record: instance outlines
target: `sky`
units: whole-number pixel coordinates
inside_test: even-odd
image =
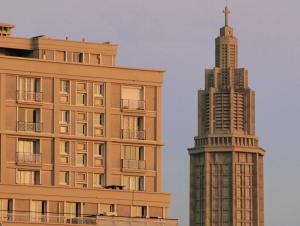
[[[14,36],[30,37],[43,34],[50,37],[63,39],[67,36],[71,39],[101,42],[108,41],[119,44],[117,64],[125,66],[166,69],[163,94],[163,135],[165,144],[163,158],[163,190],[172,193],[172,207],[170,211],[170,218],[179,218],[181,226],[188,226],[189,178],[189,158],[186,149],[193,146],[193,138],[196,134],[197,118],[197,90],[204,87],[204,69],[214,67],[214,40],[224,22],[223,11],[225,0],[92,0],[1,0],[1,8],[0,21],[17,25],[13,32]],[[265,164],[265,226],[299,226],[300,222],[299,208],[300,196],[300,161],[300,119],[300,77],[299,71],[300,37],[300,0],[294,0],[229,0],[229,6],[231,11],[230,22],[239,41],[239,66],[249,69],[249,81],[251,88],[256,91],[256,127],[261,146],[266,149]]]

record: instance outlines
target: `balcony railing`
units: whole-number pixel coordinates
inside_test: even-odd
[[[19,223],[33,223],[36,225],[82,225],[92,225],[105,226],[112,225],[135,226],[178,226],[178,220],[156,218],[130,217],[105,216],[100,216],[92,215],[88,216],[72,217],[50,213],[41,213],[35,214],[28,212],[17,212],[15,211],[11,212],[5,211],[1,211],[0,216],[0,222],[14,223],[16,226]]]
[[[37,132],[41,132],[42,123],[41,125],[41,123],[31,122],[18,121],[17,124],[17,130],[20,131],[26,131]]]
[[[145,102],[144,100],[140,100],[126,99],[122,99],[121,101],[121,105],[122,109],[137,110],[145,110]]]
[[[16,159],[17,163],[29,163],[36,164],[41,163],[41,155],[39,154],[30,153],[22,152],[17,152],[16,155]]]
[[[122,129],[121,132],[121,137],[124,139],[132,139],[145,140],[145,131],[143,130],[136,130]]]
[[[130,160],[122,159],[122,168],[125,169],[145,169],[146,167],[146,161],[142,160]]]
[[[42,93],[40,92],[36,92],[28,91],[18,90],[17,93],[17,100],[20,101],[37,102],[42,102]]]

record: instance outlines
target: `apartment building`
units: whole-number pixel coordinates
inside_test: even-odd
[[[11,37],[11,30],[15,26],[7,24],[0,24],[0,133],[1,137],[0,186],[0,221],[4,225],[29,225],[48,224],[57,225],[74,224],[97,225],[164,225],[169,226],[178,225],[177,220],[168,219],[168,209],[170,205],[170,194],[162,192],[162,112],[161,97],[162,93],[163,71],[122,67],[116,66],[117,45],[109,43],[93,43],[82,41],[59,40],[40,36],[29,38]]]

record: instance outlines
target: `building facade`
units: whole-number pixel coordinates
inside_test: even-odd
[[[238,41],[233,35],[233,28],[228,25],[229,8],[225,7],[225,26],[220,29],[220,36],[215,39],[215,68],[205,70],[205,89],[198,92],[198,134],[195,138],[195,147],[189,149],[190,161],[190,226],[264,226],[264,190],[263,167],[263,158],[265,151],[259,146],[255,131],[255,92],[248,87],[248,71],[243,68],[238,68]]]
[[[115,62],[117,46],[109,43],[93,43],[82,41],[58,40],[40,36],[29,38],[10,37],[12,25],[0,24],[0,151],[0,222],[4,225],[25,225],[50,224],[55,225],[76,224],[99,225],[160,225],[173,226],[177,225],[177,220],[168,219],[168,210],[170,203],[170,194],[162,192],[162,112],[161,96],[164,71],[118,67]]]

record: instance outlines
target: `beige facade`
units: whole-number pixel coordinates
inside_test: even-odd
[[[115,65],[117,46],[109,43],[93,43],[51,39],[43,36],[31,38],[18,38],[10,36],[11,25],[0,24],[0,123],[1,145],[0,180],[0,221],[5,225],[51,224],[56,225],[66,224],[117,225],[177,225],[177,221],[168,219],[168,210],[170,203],[170,194],[162,192],[162,133],[161,129],[162,111],[161,102],[163,71],[120,67]]]
[[[220,35],[216,40],[216,53],[215,68],[205,70],[205,89],[198,92],[198,134],[195,138],[195,147],[189,149],[190,161],[190,226],[264,226],[264,199],[263,158],[265,151],[259,147],[255,131],[255,93],[248,87],[248,71],[243,68],[238,68],[238,47],[237,40],[233,35],[233,29],[228,24],[229,8],[225,7],[225,26],[220,29]]]

